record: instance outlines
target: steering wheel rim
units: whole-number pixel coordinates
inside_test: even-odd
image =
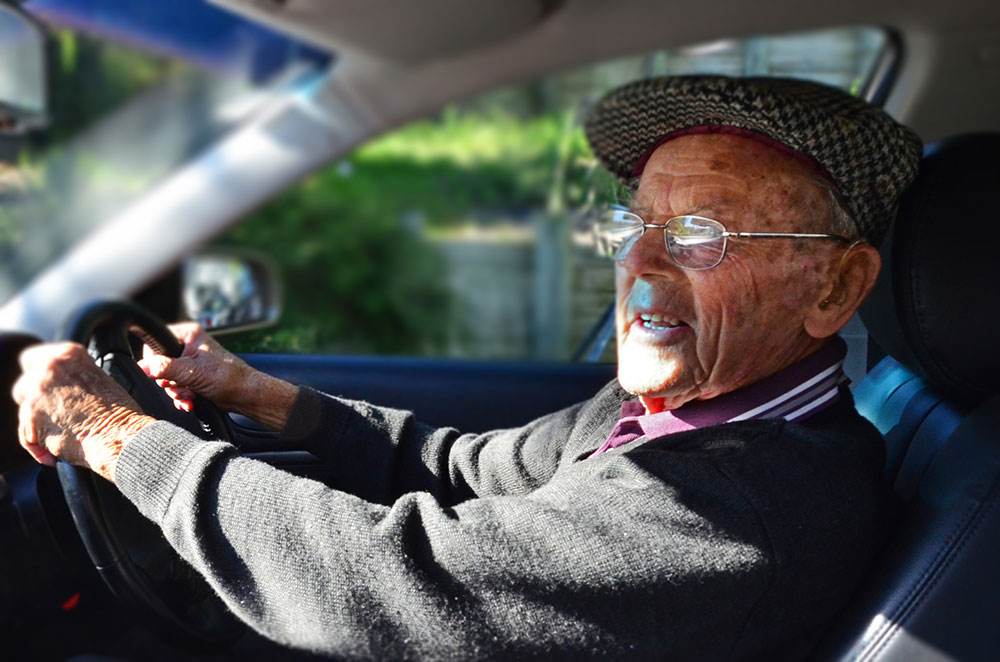
[[[112,484],[87,469],[59,461],[57,472],[71,516],[94,566],[116,598],[141,615],[144,621],[168,640],[196,649],[216,649],[229,645],[243,633],[246,627],[232,615],[205,580],[175,553],[156,525],[144,517]],[[106,301],[86,305],[74,316],[64,337],[85,345],[100,367],[126,389],[147,415],[174,423],[203,438],[233,439],[228,417],[207,400],[197,399],[194,415],[176,410],[164,392],[136,366],[129,337],[130,332],[159,353],[178,358],[184,348],[162,321],[132,302]]]

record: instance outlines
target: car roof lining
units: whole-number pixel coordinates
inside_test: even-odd
[[[368,46],[359,35],[377,33],[376,24],[405,22],[385,19],[399,14],[386,2],[375,2],[377,11],[351,13],[356,1],[285,0],[280,3],[264,3],[253,0],[211,0],[217,4],[338,53],[338,75],[348,77],[363,107],[377,110],[374,119],[380,131],[488,89],[603,60],[714,40],[856,25],[888,25],[901,34],[906,62],[900,74],[899,87],[887,99],[886,110],[915,128],[929,142],[960,131],[1000,129],[1000,87],[993,84],[1000,61],[1000,4],[986,0],[958,0],[949,4],[933,0],[892,1],[846,0],[836,3],[804,3],[793,0],[775,0],[750,12],[741,0],[650,2],[646,0],[569,0],[548,4],[530,19],[530,9],[542,7],[536,0],[521,0],[511,3],[468,3],[487,16],[507,21],[502,30],[484,33],[482,39],[449,40],[437,47],[441,29],[426,29],[438,10],[452,0],[410,4],[426,7],[427,15],[410,29],[392,32],[399,43],[389,53],[384,46]],[[395,53],[420,53],[418,58],[391,57]],[[476,19],[466,31],[477,31],[482,22]],[[338,17],[316,21],[317,12]],[[354,31],[350,36],[338,24],[342,21]],[[510,10],[484,9],[510,5]]]
[[[563,0],[505,0],[501,2],[471,2],[467,0],[421,0],[417,2],[399,2],[395,0],[338,0],[335,4],[325,0],[300,0],[266,3],[249,3],[238,0],[218,0],[214,3],[251,16],[255,19],[335,51],[358,50],[389,61],[409,64],[454,56],[508,40],[535,27],[563,4]]]

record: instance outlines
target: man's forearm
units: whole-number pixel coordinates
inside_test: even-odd
[[[140,413],[117,407],[93,427],[97,433],[92,436],[102,441],[89,444],[92,448],[86,458],[88,466],[97,473],[111,482],[115,482],[115,469],[121,449],[130,438],[155,419]],[[246,381],[246,406],[237,411],[275,430],[282,430],[298,392],[297,386],[261,372],[254,372]]]
[[[288,416],[299,390],[295,385],[262,372],[254,371],[247,380],[245,387],[245,398],[235,411],[240,414],[249,417],[274,430],[281,430],[286,424]]]

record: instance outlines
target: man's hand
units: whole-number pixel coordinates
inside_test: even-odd
[[[143,358],[137,363],[147,375],[155,379],[171,398],[175,407],[183,411],[192,411],[196,394],[208,398],[224,411],[238,411],[247,402],[247,386],[253,379],[256,371],[240,359],[226,350],[196,323],[170,324],[170,330],[184,346],[181,357],[172,358],[154,353],[148,346],[144,347]]]
[[[184,346],[181,357],[172,358],[156,354],[145,346],[143,359],[139,361],[139,366],[164,389],[178,409],[189,412],[193,410],[195,396],[200,395],[214,402],[223,411],[240,413],[275,429],[280,429],[286,421],[288,412],[297,394],[297,387],[256,370],[225,349],[195,322],[170,325],[170,330]]]
[[[86,466],[112,482],[118,455],[125,442],[147,424],[156,420],[143,414],[135,401],[113,380],[99,369],[80,344],[64,342],[39,345],[27,349],[19,356],[23,373],[14,386],[12,394],[19,407],[19,442],[37,462],[54,467],[57,457],[77,466]]]

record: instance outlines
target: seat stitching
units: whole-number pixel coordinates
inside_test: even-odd
[[[868,659],[872,659],[885,649],[911,615],[919,599],[933,588],[944,573],[951,565],[985,519],[985,515],[994,510],[999,502],[995,492],[986,501],[970,506],[958,526],[948,538],[947,543],[935,557],[914,588],[909,592],[898,612],[897,620],[890,620],[872,640],[881,642],[870,649]],[[975,518],[976,513],[983,513],[983,517]],[[865,657],[863,653],[858,659]]]

